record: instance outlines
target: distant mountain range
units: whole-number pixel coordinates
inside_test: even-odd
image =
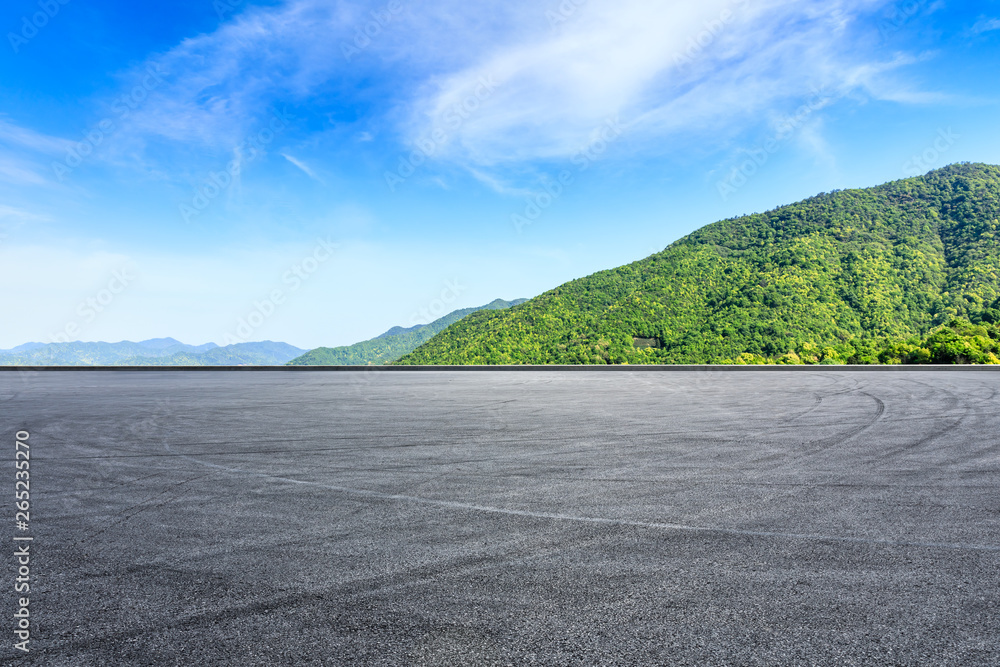
[[[707,225],[645,259],[565,283],[530,300],[496,300],[482,307],[457,310],[426,325],[394,328],[375,338],[345,347],[302,350],[280,342],[188,346],[170,338],[131,343],[29,343],[0,353],[0,365],[187,365],[578,364],[862,364],[963,363],[1000,364],[1000,166],[962,162],[926,174],[873,187],[824,193],[791,205]]]
[[[430,323],[406,328],[397,326],[375,338],[346,347],[320,348],[309,351],[285,343],[269,341],[237,344],[221,347],[213,343],[195,346],[182,343],[172,338],[158,338],[139,342],[123,341],[115,343],[99,342],[43,343],[29,342],[8,350],[0,350],[0,366],[222,366],[245,365],[261,366],[284,365],[376,365],[390,363],[411,352],[441,331],[469,314],[482,310],[499,310],[523,303],[526,299],[507,301],[498,299],[484,306],[454,311]]]
[[[0,350],[0,366],[213,366],[236,365],[283,365],[307,351],[284,343],[267,341],[235,344],[223,347],[211,343],[195,346],[184,344],[172,338],[161,338],[137,342],[123,341],[115,343],[100,342],[42,343],[27,343],[8,350]]]
[[[916,177],[869,188],[824,193],[792,205],[707,225],[645,259],[568,282],[511,309],[469,315],[400,360],[399,364],[462,364],[893,363],[998,363],[1000,355],[1000,166],[963,162]]]
[[[317,348],[291,361],[288,365],[382,365],[391,363],[411,352],[440,332],[470,314],[484,310],[502,310],[524,303],[527,299],[518,299],[511,301],[497,299],[485,306],[456,310],[430,323],[407,328],[397,326],[372,339],[347,346],[332,348]]]

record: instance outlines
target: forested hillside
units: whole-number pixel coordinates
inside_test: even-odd
[[[482,310],[500,310],[525,302],[525,298],[512,301],[497,299],[485,306],[456,310],[430,323],[407,328],[395,327],[375,338],[348,346],[332,348],[316,348],[291,361],[286,365],[380,365],[390,363],[409,353],[441,331],[470,314]]]
[[[828,363],[871,363],[912,360],[882,354],[892,345],[919,342],[936,327],[952,323],[956,332],[981,321],[1000,296],[1000,167],[965,163],[869,189],[834,191],[764,213],[725,220],[704,227],[643,260],[566,283],[507,311],[473,313],[399,361],[406,364],[707,363],[794,360],[788,354]]]

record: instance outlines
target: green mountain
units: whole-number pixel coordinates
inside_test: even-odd
[[[392,363],[429,340],[437,333],[472,313],[485,310],[502,310],[526,302],[525,298],[507,302],[501,299],[497,299],[483,307],[456,310],[430,323],[407,328],[395,327],[375,338],[348,346],[333,348],[317,348],[291,361],[288,365],[380,365]]]
[[[212,343],[198,346],[186,345],[170,338],[137,342],[123,341],[115,343],[100,342],[42,343],[28,343],[9,350],[0,350],[0,366],[50,366],[54,365],[79,366],[105,365],[110,366],[161,366],[282,365],[291,359],[302,354],[305,350],[286,344],[268,341],[236,344],[220,347]]]
[[[908,360],[886,352],[891,346],[924,342],[933,328],[954,323],[953,330],[967,333],[966,322],[982,322],[990,309],[1000,308],[1000,166],[964,163],[872,188],[830,192],[764,213],[725,220],[704,227],[643,260],[566,283],[507,311],[473,313],[397,362],[403,364],[765,363],[771,361],[824,363],[871,363]],[[992,329],[980,326],[987,339]]]

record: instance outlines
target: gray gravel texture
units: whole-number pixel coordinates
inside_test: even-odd
[[[13,531],[14,434],[21,428],[31,432],[32,650],[26,657],[13,649],[14,542],[3,548],[6,630],[0,663],[47,665],[523,665],[871,665],[1000,665],[1000,373],[817,372],[508,373],[427,371],[422,373],[84,372],[0,373],[0,425],[8,516]]]

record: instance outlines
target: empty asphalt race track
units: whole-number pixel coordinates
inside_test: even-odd
[[[31,432],[31,654],[14,651],[14,541],[4,548],[4,663],[59,665],[332,664],[357,665],[618,664],[1000,664],[1000,373],[982,372],[86,372],[0,373],[0,406],[8,519],[13,531],[14,437],[19,428]]]

